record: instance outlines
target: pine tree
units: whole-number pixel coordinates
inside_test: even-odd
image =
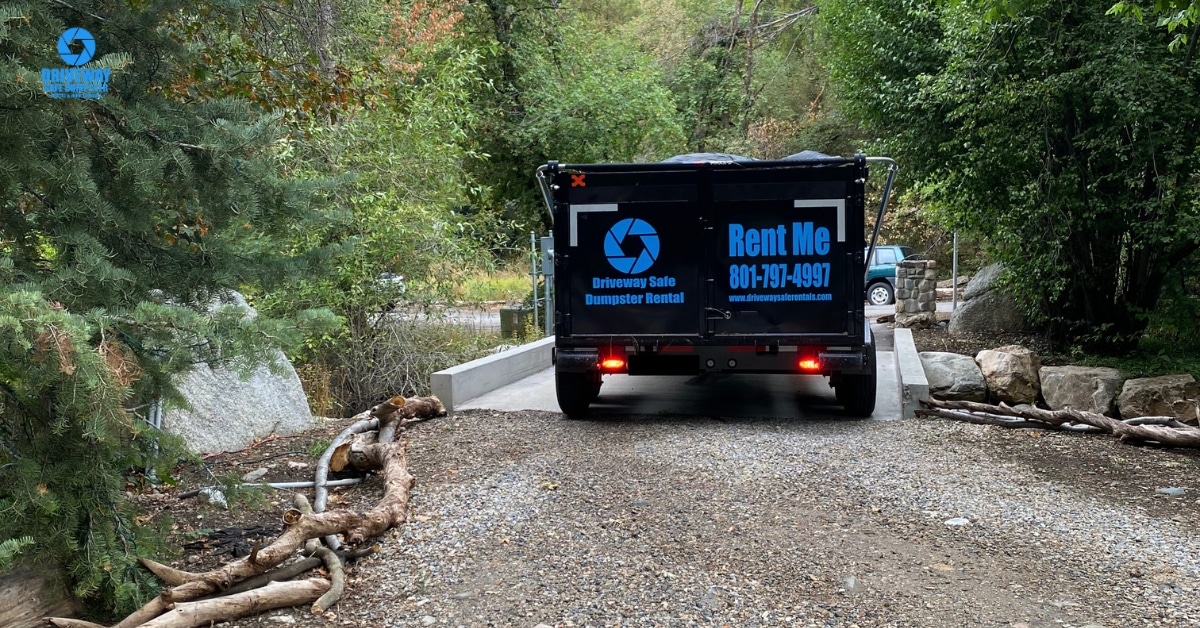
[[[293,252],[283,243],[297,241],[295,235],[334,218],[320,207],[320,184],[285,179],[276,120],[238,98],[200,98],[185,89],[194,51],[176,34],[226,7],[175,0],[136,3],[76,0],[69,3],[0,3],[0,540],[34,538],[18,558],[58,565],[72,589],[102,611],[122,614],[156,591],[135,560],[155,552],[156,531],[140,524],[124,497],[129,469],[156,467],[164,478],[176,460],[172,451],[151,445],[161,439],[140,415],[153,399],[172,399],[171,376],[202,362],[254,363],[295,332],[303,320],[247,319],[239,309],[210,307],[228,289],[268,289],[312,268],[324,251]],[[61,35],[77,26],[94,36],[94,57],[78,69],[111,71],[107,93],[99,98],[50,98],[41,69],[68,69],[57,44]],[[88,53],[81,36],[75,37],[66,57]]]

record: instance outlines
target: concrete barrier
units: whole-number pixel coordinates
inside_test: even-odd
[[[911,330],[906,328],[895,328],[894,334],[895,368],[900,387],[902,417],[907,418],[915,418],[915,412],[919,407],[919,400],[929,395],[928,383],[913,339]]]
[[[548,337],[531,343],[434,373],[431,377],[431,391],[440,399],[449,411],[472,399],[550,367],[554,338]]]

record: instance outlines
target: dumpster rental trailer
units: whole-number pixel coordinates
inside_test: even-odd
[[[875,408],[876,376],[875,343],[864,311],[865,186],[871,165],[887,167],[887,176],[869,247],[873,249],[897,169],[894,160],[882,157],[832,157],[808,151],[779,161],[760,161],[726,155],[692,154],[653,164],[546,164],[537,173],[553,222],[554,310],[555,348],[553,356],[558,403],[568,418],[583,415],[598,397],[605,374],[694,376],[703,373],[825,375],[848,416],[869,416]]]

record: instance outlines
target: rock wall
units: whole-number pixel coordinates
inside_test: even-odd
[[[896,276],[895,305],[896,309],[895,326],[912,328],[923,327],[931,327],[936,325],[936,287],[937,281],[936,260],[903,260],[896,265]]]

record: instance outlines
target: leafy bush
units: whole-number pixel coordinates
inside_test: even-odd
[[[429,395],[430,377],[432,373],[488,354],[492,348],[500,344],[498,333],[482,331],[448,320],[445,311],[428,309],[423,311],[411,310],[400,313],[380,313],[352,324],[345,337],[323,347],[312,355],[310,361],[329,373],[338,413],[349,415],[370,407],[394,395],[419,396]]]

